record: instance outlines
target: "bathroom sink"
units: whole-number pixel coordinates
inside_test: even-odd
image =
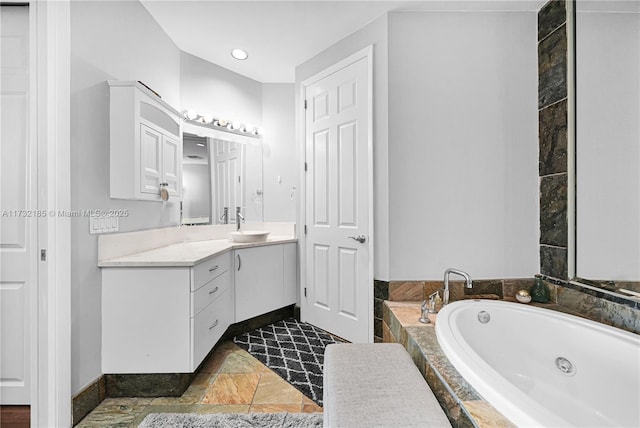
[[[267,231],[238,231],[236,232],[231,232],[230,235],[231,239],[235,242],[242,243],[262,242],[266,241],[268,236],[271,233]]]

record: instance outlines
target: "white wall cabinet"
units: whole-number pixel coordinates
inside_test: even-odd
[[[160,192],[162,187],[166,188],[171,198],[179,200],[182,196],[182,118],[179,112],[137,82],[115,81],[108,81],[110,89],[110,197],[119,199],[160,200]]]
[[[234,320],[234,312],[231,270],[231,251],[191,267],[127,267],[102,269],[102,366],[104,374],[163,373],[187,373],[195,370]]]
[[[235,322],[239,322],[291,304],[296,303],[297,252],[295,243],[238,249],[234,250],[235,300]]]

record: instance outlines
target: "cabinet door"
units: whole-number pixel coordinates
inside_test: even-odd
[[[289,305],[297,302],[298,288],[298,275],[297,268],[298,264],[297,259],[297,244],[294,243],[283,244],[284,258],[283,274],[284,272],[283,285],[284,288],[283,293],[283,305]]]
[[[190,271],[188,267],[146,268],[124,268],[102,268],[102,371],[109,374],[120,373],[185,373],[191,370],[190,318],[191,312]]]
[[[182,155],[181,144],[174,138],[165,135],[163,136],[162,155],[162,182],[167,184],[167,190],[171,196],[181,196],[181,169]]]
[[[161,169],[162,143],[162,135],[155,130],[141,123],[140,136],[140,192],[158,195],[160,190],[161,175],[160,174]]]
[[[269,246],[241,249],[235,251],[235,286],[236,322],[242,321],[267,312],[283,307],[283,245],[270,245]]]

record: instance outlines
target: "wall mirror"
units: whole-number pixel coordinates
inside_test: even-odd
[[[640,1],[576,1],[575,6],[575,102],[576,133],[575,148],[575,275],[577,281],[603,288],[629,298],[640,298]]]
[[[181,206],[181,224],[186,225],[215,224],[236,223],[236,207],[240,207],[246,222],[263,222],[262,161],[262,144],[260,139],[244,137],[204,128],[200,129],[197,125],[190,124],[183,130],[183,198]]]
[[[211,172],[209,146],[207,138],[185,133],[183,137],[183,198],[181,204],[181,224],[186,225],[211,224],[212,212]]]

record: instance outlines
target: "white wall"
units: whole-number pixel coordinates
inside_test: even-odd
[[[181,92],[180,96],[182,109],[192,108],[201,113],[209,113],[218,118],[224,118],[228,120],[238,120],[243,123],[258,126],[262,124],[262,87],[261,83],[184,52],[181,52]]]
[[[272,221],[295,222],[297,205],[299,200],[299,170],[296,156],[295,131],[295,89],[294,84],[282,84],[272,83],[263,85],[262,91],[263,105],[263,124],[266,133],[263,138],[263,176],[264,198],[264,221]]]
[[[390,278],[394,280],[440,280],[446,267],[456,267],[467,271],[475,278],[530,277],[538,271],[538,256],[537,91],[537,13],[493,12],[489,13],[465,12],[389,13],[389,203],[390,207],[389,252]]]
[[[178,107],[180,99],[180,61],[179,50],[138,2],[93,2],[71,2],[71,209],[103,209],[120,208],[129,210],[130,216],[120,219],[120,231],[127,231],[177,225],[179,221],[178,204],[172,203],[123,201],[109,199],[109,95],[106,79],[142,80],[161,95],[166,102]],[[89,218],[73,218],[71,240],[72,372],[71,387],[74,394],[101,375],[101,277],[97,262],[97,236],[89,234]]]
[[[376,279],[389,280],[389,181],[388,158],[388,94],[387,87],[388,71],[387,48],[387,16],[384,15],[296,68],[296,112],[302,112],[300,101],[300,83],[354,53],[368,46],[373,44],[373,95],[374,99],[373,124],[374,202],[374,275]],[[296,141],[302,141],[299,125],[296,130]],[[297,224],[304,224],[303,219],[299,218]],[[296,121],[297,125],[303,122],[300,117]]]

